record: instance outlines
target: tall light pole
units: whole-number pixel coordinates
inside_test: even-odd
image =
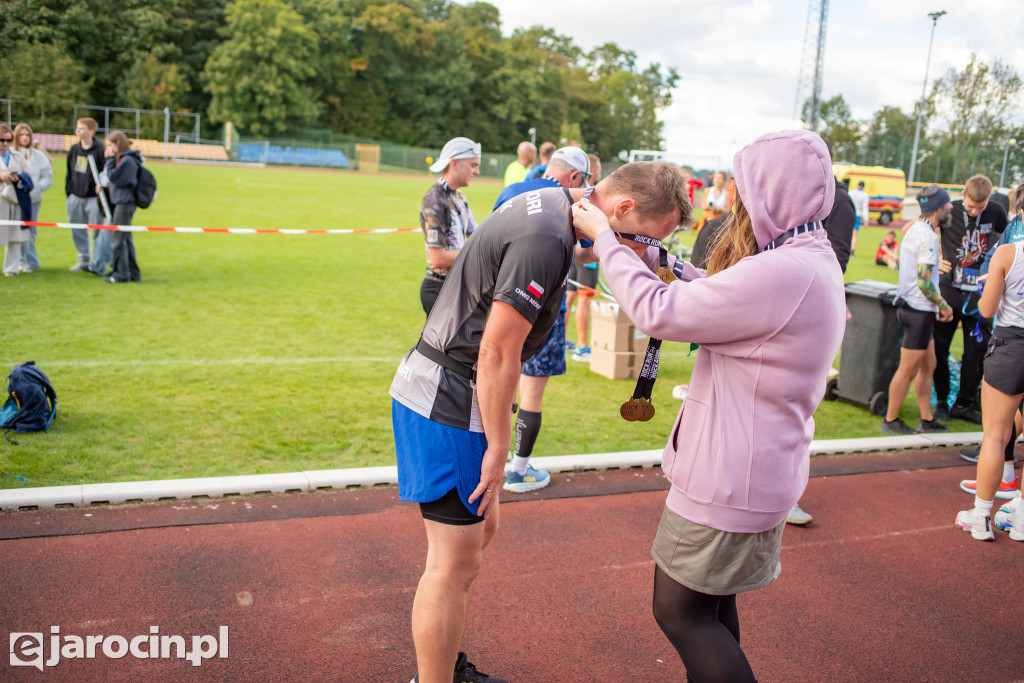
[[[1004,178],[1007,164],[1009,148],[1017,145],[1017,140],[1013,138],[1009,138],[1007,141],[1004,153],[1004,158],[1000,178],[1000,186],[1005,188],[1005,182]]]
[[[922,118],[930,64],[930,58],[936,25],[939,18],[945,14],[945,11],[930,12],[928,16],[932,19],[933,23],[929,45],[928,56],[926,63],[926,69],[922,92],[921,102],[918,111],[917,119],[908,183],[913,183],[914,181]]]

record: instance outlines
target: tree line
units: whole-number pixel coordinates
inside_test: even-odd
[[[934,82],[924,102],[916,179],[923,182],[961,183],[973,173],[984,173],[997,183],[1001,182],[1004,158],[1006,163],[1005,185],[1021,180],[1024,163],[1024,127],[1013,121],[1019,110],[1022,78],[1012,67],[996,59],[989,63],[972,54],[968,63],[961,69],[952,68]],[[908,113],[895,106],[883,106],[866,120],[855,120],[844,97],[840,94],[820,102],[821,134],[829,138],[837,149],[836,159],[871,165],[897,167],[909,172],[920,101]]]
[[[7,0],[0,4],[0,93],[52,112],[66,111],[71,103],[113,105],[145,109],[199,112],[216,126],[229,121],[247,135],[266,137],[314,128],[408,144],[438,147],[455,135],[466,135],[494,151],[511,151],[535,127],[537,140],[581,139],[598,155],[609,159],[630,148],[660,148],[663,138],[656,111],[671,104],[671,92],[679,78],[675,68],[638,64],[637,55],[610,42],[585,52],[570,39],[542,26],[518,29],[508,37],[501,35],[499,10],[486,2],[463,5],[444,0]]]

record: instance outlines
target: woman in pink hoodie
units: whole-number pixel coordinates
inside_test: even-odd
[[[806,131],[785,131],[760,137],[735,155],[733,162],[738,196],[729,225],[712,251],[707,272],[684,264],[681,279],[665,285],[652,271],[658,256],[653,247],[641,258],[611,231],[603,214],[580,202],[572,207],[578,234],[591,238],[607,281],[624,311],[639,329],[655,338],[700,344],[687,396],[669,438],[661,467],[672,484],[652,551],[655,560],[654,613],[659,625],[677,650],[692,681],[754,681],[754,676],[740,645],[736,594],[768,585],[779,576],[781,538],[787,515],[806,487],[814,413],[823,396],[827,375],[841,342],[845,324],[845,297],[841,270],[820,222],[832,209],[836,189],[828,151],[820,136]]]

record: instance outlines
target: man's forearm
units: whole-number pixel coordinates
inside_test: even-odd
[[[934,266],[928,265],[921,265],[918,269],[918,276],[917,283],[919,288],[927,299],[938,307],[940,310],[945,309],[948,305],[936,288],[932,280],[932,271]]]
[[[511,444],[511,424],[510,413],[521,369],[521,365],[518,351],[507,348],[502,344],[481,344],[477,367],[477,397],[488,445],[503,444],[505,449]]]

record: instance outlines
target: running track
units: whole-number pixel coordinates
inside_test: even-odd
[[[230,627],[230,656],[195,667],[183,660],[106,659],[64,661],[44,672],[0,662],[0,681],[322,681],[406,683],[415,669],[408,616],[426,545],[417,509],[398,501],[394,488],[0,514],[0,623],[5,631],[47,632],[56,624],[64,634],[140,635],[159,625],[161,634],[216,634],[221,624]],[[760,681],[1023,681],[1021,569],[1024,565],[1024,546],[997,532],[996,543],[981,543],[953,527],[954,514],[972,500],[955,485],[975,472],[948,450],[815,458],[803,507],[816,516],[813,526],[785,530],[781,578],[769,588],[739,598],[744,646]],[[663,505],[665,482],[658,469],[562,474],[544,491],[504,500],[501,529],[486,558],[473,600],[465,644],[480,669],[518,682],[683,681],[683,667],[650,616],[652,562],[648,551]]]

